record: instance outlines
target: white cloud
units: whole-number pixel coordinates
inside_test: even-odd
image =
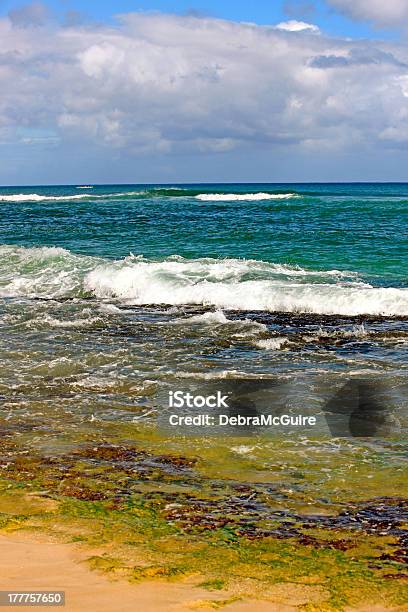
[[[295,32],[308,31],[316,33],[320,32],[318,26],[301,21],[293,20],[288,21],[279,23],[276,27],[278,29],[291,32]]]
[[[373,22],[379,26],[406,26],[408,17],[408,0],[328,0],[329,4],[355,19],[360,20],[365,20]]]
[[[21,24],[6,18],[0,19],[0,131],[9,141],[30,142],[30,146],[74,146],[80,152],[86,143],[91,143],[108,158],[113,151],[124,151],[127,155],[153,153],[224,153],[236,149],[289,146],[341,149],[357,145],[400,146],[408,116],[407,80],[408,50],[403,45],[333,39],[323,36],[310,36],[310,26],[294,35],[281,29],[203,18],[136,13],[122,16],[117,27],[97,25],[59,27],[55,25]],[[35,131],[36,136],[21,137],[21,128]]]

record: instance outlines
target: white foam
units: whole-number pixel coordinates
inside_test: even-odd
[[[130,257],[117,261],[108,261],[101,258],[77,255],[61,248],[26,248],[3,245],[0,249],[0,296],[55,297],[69,296],[78,297],[91,294],[98,299],[115,300],[131,305],[164,304],[170,306],[194,305],[207,306],[217,311],[198,316],[195,321],[236,325],[243,322],[229,321],[223,310],[255,310],[325,314],[356,315],[364,314],[394,316],[408,316],[408,289],[396,288],[377,288],[361,281],[355,273],[328,271],[314,271],[261,261],[232,259],[219,260],[207,258],[191,260],[173,257],[163,261],[150,261],[140,257]]]
[[[121,314],[122,311],[118,307],[113,304],[102,304],[99,309],[101,313],[108,314],[117,314],[117,313]]]
[[[190,325],[188,324],[201,325],[229,327],[228,328],[233,337],[240,338],[246,338],[255,336],[262,332],[267,332],[267,327],[259,322],[248,319],[228,319],[225,315],[222,310],[216,310],[193,316],[177,319],[172,323],[182,325]]]
[[[258,447],[255,446],[241,445],[239,446],[231,447],[231,451],[232,451],[240,455],[247,455],[251,453]]]
[[[330,338],[334,337],[340,339],[345,339],[350,338],[354,339],[359,338],[363,338],[367,337],[368,333],[363,322],[362,324],[353,326],[352,329],[330,330],[325,330],[320,327],[315,333],[303,335],[302,339],[307,342],[311,342],[316,341],[322,338]]]
[[[54,247],[35,247],[29,248],[0,245],[0,297],[14,297],[18,296],[52,298],[81,296],[83,292],[82,282],[84,274],[98,265],[101,260],[97,258],[76,255],[65,249]]]
[[[284,272],[272,264],[260,262],[252,268],[249,262],[238,260],[190,260],[177,261],[151,262],[140,261],[123,265],[114,264],[101,266],[90,272],[84,279],[85,288],[101,298],[118,298],[126,303],[139,305],[154,304],[181,305],[185,304],[208,305],[218,309],[255,310],[351,315],[368,314],[395,316],[408,314],[408,290],[396,288],[375,288],[358,280],[345,282],[332,277],[328,271],[320,273],[296,270]],[[291,276],[300,276],[299,280]]]
[[[69,196],[47,196],[34,193],[32,194],[20,194],[4,195],[0,195],[0,201],[17,202],[34,202],[50,200],[74,200],[92,197],[90,194],[81,194]]]
[[[29,248],[7,245],[0,245],[0,261],[4,261],[8,257],[21,260],[19,261],[31,261],[29,262],[38,261],[60,257],[66,258],[73,257],[79,257],[69,252],[69,250],[59,247],[29,247]]]
[[[45,324],[51,327],[64,328],[82,328],[90,326],[95,323],[100,322],[100,318],[97,317],[81,318],[70,320],[60,320],[55,318],[48,315],[44,315],[40,320],[34,320],[35,325],[41,324]]]
[[[297,196],[297,194],[291,193],[281,194],[259,193],[228,194],[220,193],[204,193],[196,195],[196,199],[206,201],[247,201],[270,200],[277,199],[275,200],[289,199]]]
[[[69,200],[92,199],[96,198],[101,199],[130,196],[135,195],[142,195],[146,192],[126,192],[124,193],[120,193],[100,194],[96,195],[92,193],[88,193],[60,196],[49,196],[35,193],[29,194],[24,194],[22,193],[5,195],[0,193],[0,201],[9,202],[29,202],[52,201],[65,201]]]
[[[208,312],[202,314],[189,317],[188,318],[178,319],[178,322],[184,323],[207,324],[211,325],[214,324],[224,324],[230,322],[226,317],[222,310],[216,310],[218,311]]]
[[[260,340],[256,342],[256,346],[259,348],[267,350],[279,350],[287,341],[287,339],[282,337],[276,337],[274,338],[269,338]]]

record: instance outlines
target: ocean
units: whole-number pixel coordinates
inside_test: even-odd
[[[90,420],[130,422],[156,409],[156,390],[190,378],[203,380],[248,377],[298,381],[304,402],[325,403],[335,388],[353,378],[379,382],[391,393],[403,427],[406,404],[408,354],[408,184],[363,184],[251,184],[137,185],[2,187],[0,191],[0,303],[2,332],[0,338],[0,394],[9,417],[42,429],[63,420],[64,428],[75,428]]]
[[[332,608],[342,610],[351,592],[366,602],[373,592],[379,601],[403,604],[408,600],[402,587],[408,555],[407,504],[408,313],[407,242],[408,184],[227,185],[130,185],[0,188],[0,527],[9,530],[41,530],[57,538],[98,547],[94,568],[117,568],[132,580],[190,576],[210,576],[209,585],[219,585],[219,576],[257,594],[293,582],[301,589],[328,586]],[[200,408],[211,399],[213,410]]]

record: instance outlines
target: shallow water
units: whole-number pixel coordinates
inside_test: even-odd
[[[406,427],[408,312],[407,263],[407,218],[408,184],[320,185],[291,185],[97,186],[90,190],[71,187],[1,188],[0,193],[0,261],[1,365],[0,390],[7,419],[36,418],[45,408],[77,425],[89,419],[130,422],[145,414],[154,419],[157,412],[157,392],[190,379],[269,378],[296,383],[296,402],[322,408],[350,378],[381,384],[387,405],[396,411],[403,431]]]
[[[115,569],[131,579],[200,575],[212,584],[244,585],[244,594],[265,595],[270,584],[313,579],[329,588],[331,609],[341,610],[346,602],[365,603],[374,596],[388,603],[405,604],[408,550],[406,420],[408,389],[407,185],[237,185],[158,187],[121,185],[90,189],[42,187],[0,189],[0,502],[0,527],[41,529],[106,549],[107,554],[95,559],[95,567]],[[278,432],[278,436],[255,428],[210,436],[167,430],[155,424],[163,417],[165,393],[176,388],[250,388],[253,382],[261,400],[264,384],[280,410],[325,415],[319,430]],[[352,437],[356,401],[369,410],[370,435]],[[52,498],[54,511],[40,513],[37,506]],[[343,418],[350,424],[345,434],[338,424]],[[139,559],[149,560],[145,571]]]

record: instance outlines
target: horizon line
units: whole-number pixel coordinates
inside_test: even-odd
[[[348,185],[353,184],[357,185],[370,184],[380,185],[391,184],[408,184],[408,178],[406,181],[402,180],[396,180],[392,181],[382,180],[372,181],[368,180],[356,181],[297,181],[250,181],[246,182],[240,181],[219,181],[211,182],[205,181],[183,182],[173,181],[164,183],[156,182],[119,182],[105,183],[91,182],[86,184],[90,187],[133,186],[162,186],[207,185]],[[8,185],[4,184],[0,185],[0,189],[22,188],[35,187],[71,187],[86,186],[84,183],[79,182],[73,183],[43,183],[21,184]]]

